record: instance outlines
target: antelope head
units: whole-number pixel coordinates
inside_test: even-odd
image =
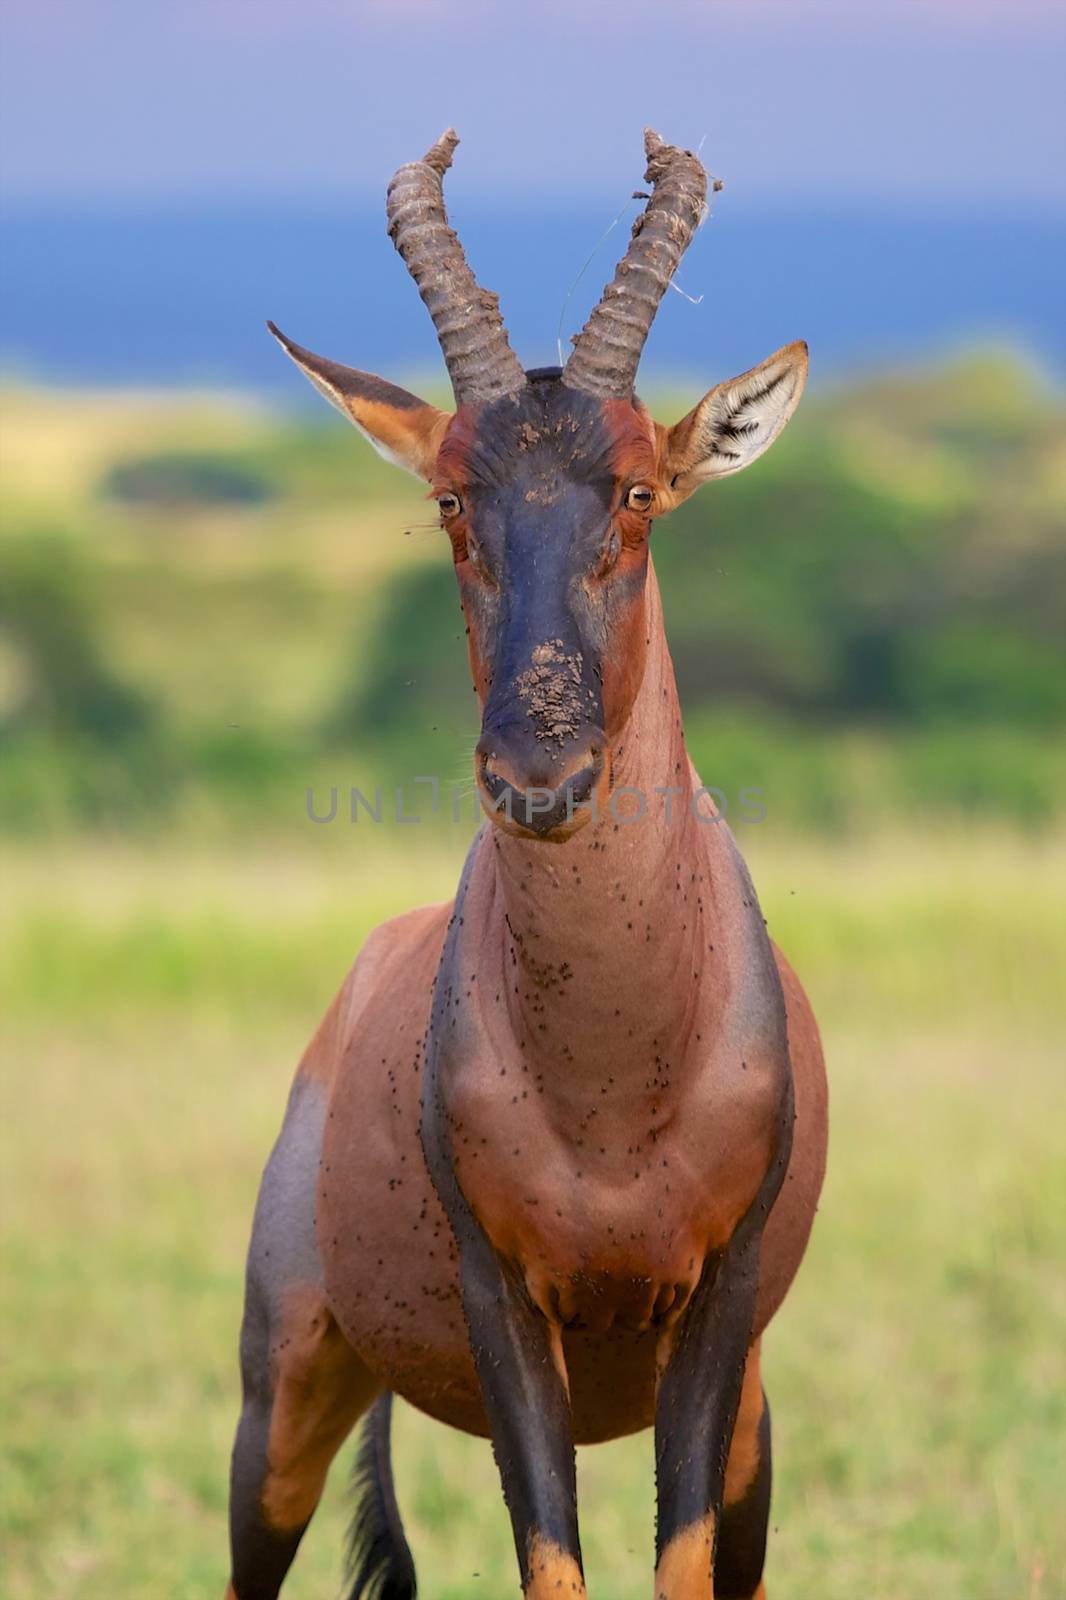
[[[496,296],[479,287],[446,218],[442,184],[459,139],[449,129],[421,161],[401,167],[387,190],[388,229],[433,319],[452,383],[457,409],[448,414],[376,376],[323,359],[269,328],[302,371],[383,456],[428,481],[453,552],[483,723],[474,762],[482,805],[497,826],[542,839],[563,840],[587,822],[611,785],[611,751],[627,721],[643,676],[646,647],[645,593],[651,526],[706,481],[737,472],[761,455],[784,428],[800,399],[808,368],[805,343],[789,344],[749,371],[712,388],[684,418],[669,427],[655,421],[633,391],[638,364],[656,309],[704,213],[707,177],[698,158],[646,132],[648,199],[621,264],[579,336],[565,367],[524,371],[509,343]]]

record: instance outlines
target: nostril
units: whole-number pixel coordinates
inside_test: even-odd
[[[598,769],[593,765],[582,769],[567,781],[565,788],[569,790],[573,802],[583,803],[588,800],[595,786],[598,775]]]
[[[476,754],[478,779],[482,787],[493,799],[497,799],[508,787],[506,779],[501,776],[496,766],[495,751],[478,750]]]
[[[543,835],[572,824],[589,806],[595,807],[595,794],[606,764],[605,747],[599,742],[578,746],[580,766],[566,759],[566,752],[536,749],[526,752],[516,768],[506,743],[484,736],[475,749],[475,769],[483,803],[490,814],[498,812],[531,833]]]
[[[500,781],[501,775],[498,764],[497,752],[493,749],[478,749],[477,754],[477,767],[480,777],[485,781],[496,782]]]

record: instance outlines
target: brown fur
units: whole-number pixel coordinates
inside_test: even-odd
[[[470,926],[469,997],[483,1019],[486,1054],[471,1060],[457,1158],[462,1185],[499,1251],[521,1266],[534,1301],[562,1329],[578,1443],[613,1437],[648,1426],[653,1418],[657,1338],[683,1308],[708,1252],[725,1242],[759,1184],[769,1132],[759,1105],[759,1059],[732,1060],[721,1036],[723,1008],[742,999],[747,919],[723,824],[696,824],[668,833],[668,860],[642,863],[641,826],[617,829],[607,818],[559,851],[485,832],[473,865],[464,916]],[[332,1011],[333,1061],[321,1059],[322,1029],[307,1059],[331,1089],[318,1202],[318,1231],[329,1303],[346,1334],[378,1379],[442,1421],[479,1434],[487,1431],[459,1299],[456,1249],[426,1170],[418,1134],[420,1073],[431,990],[452,908],[445,905],[406,914],[373,933]],[[803,991],[780,955],[796,1089],[797,1123],[788,1175],[764,1236],[756,1333],[780,1305],[802,1257],[824,1168],[826,1088],[817,1031]],[[647,594],[653,654],[618,761],[617,782],[649,783],[684,758],[654,579]],[[573,944],[556,939],[549,918],[588,898],[600,908],[593,924],[582,918]],[[670,933],[666,914],[680,904],[683,918]],[[653,1130],[633,1147],[633,1127]]]
[[[565,607],[550,639],[529,631],[505,682],[492,684],[493,575],[464,506],[446,515],[467,626],[472,676],[482,704],[502,696],[502,717],[482,739],[479,770],[518,789],[586,777],[595,802],[544,835],[494,814],[473,845],[458,901],[399,916],[373,932],[302,1058],[260,1231],[291,1214],[307,1217],[285,1258],[301,1264],[289,1281],[263,1248],[250,1286],[248,1349],[269,1322],[269,1427],[258,1507],[270,1537],[247,1549],[273,1573],[287,1566],[341,1439],[383,1387],[462,1431],[489,1434],[485,1371],[502,1373],[493,1424],[510,1420],[512,1367],[486,1358],[485,1328],[507,1315],[529,1345],[516,1411],[549,1501],[571,1466],[570,1444],[610,1439],[657,1424],[657,1450],[675,1463],[660,1486],[658,1600],[712,1600],[711,1566],[720,1510],[768,1492],[769,1458],[761,1463],[760,1336],[786,1295],[807,1245],[826,1163],[826,1088],[820,1041],[808,999],[784,956],[769,944],[747,871],[688,759],[649,545],[650,524],[707,477],[737,470],[776,437],[799,396],[807,364],[797,345],[711,393],[674,429],[660,429],[637,401],[573,410],[539,390],[525,411],[504,400],[483,436],[476,405],[449,416],[366,374],[329,363],[281,340],[315,384],[388,454],[444,491],[492,508],[509,449],[525,463],[507,517],[524,530],[526,567],[500,568],[525,600],[545,558],[539,513],[561,505],[554,548],[567,561],[541,596]],[[530,1600],[583,1593],[575,1520],[554,1522],[568,1548],[540,1530],[524,1505],[514,1522]],[[457,1237],[491,1266],[478,1378]],[[700,1447],[709,1477],[689,1454],[688,1409],[722,1339],[730,1352]],[[235,1483],[252,1481],[258,1373],[246,1371],[246,1444]],[[434,1065],[448,1033],[447,1071],[425,1092],[433,1004]],[[634,484],[654,491],[648,511],[627,505]],[[683,1504],[669,1486],[688,1485],[706,1496]],[[630,825],[635,802],[662,812]],[[558,1403],[537,1434],[539,1400]],[[423,1098],[445,1133],[428,1132]],[[496,751],[519,726],[525,742]],[[428,1148],[447,1151],[428,1175]]]
[[[324,358],[289,339],[272,323],[267,323],[272,334],[317,390],[361,431],[389,460],[430,481],[451,417],[408,392],[372,374]]]
[[[304,1526],[317,1504],[334,1454],[376,1391],[329,1310],[320,1290],[312,1285],[295,1285],[289,1290],[272,1357],[274,1389],[268,1448],[268,1470],[262,1488],[262,1508],[268,1524],[283,1531]]]
[[[451,417],[431,406],[424,405],[409,413],[397,413],[391,406],[363,399],[350,404],[351,415],[356,424],[375,439],[400,463],[419,476],[428,480],[431,476],[444,433]]]

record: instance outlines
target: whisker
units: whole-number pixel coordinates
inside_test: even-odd
[[[702,292],[697,296],[691,295],[678,284],[675,280],[671,280],[669,286],[673,290],[678,293],[691,304],[697,306],[702,303],[704,296]]]
[[[615,217],[601,235],[570,285],[561,308],[557,326],[556,340],[559,366],[565,366],[563,347],[563,323],[569,303],[577,287],[589,266],[611,233],[617,226],[635,199],[642,197],[635,194],[629,197]]]

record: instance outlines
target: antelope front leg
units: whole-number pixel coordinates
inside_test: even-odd
[[[440,1065],[432,1051],[427,1060],[422,1119],[422,1140],[429,1170],[458,1246],[463,1309],[505,1499],[511,1517],[525,1600],[585,1600],[576,1506],[576,1469],[567,1381],[559,1333],[534,1306],[517,1274],[501,1259],[474,1214],[458,1182],[447,1133],[448,1117],[440,1091]]]
[[[558,1333],[531,1303],[523,1287],[497,1256],[488,1240],[471,1217],[459,1236],[463,1303],[505,1498],[512,1521],[525,1600],[584,1600],[585,1594],[577,1521],[575,1461],[569,1401]]]
[[[716,1262],[710,1261],[680,1322],[665,1336],[660,1351],[661,1371],[655,1425],[658,1504],[655,1600],[714,1600],[713,1565],[729,1450],[735,1427],[755,1307],[761,1232],[745,1226],[747,1218]]]

